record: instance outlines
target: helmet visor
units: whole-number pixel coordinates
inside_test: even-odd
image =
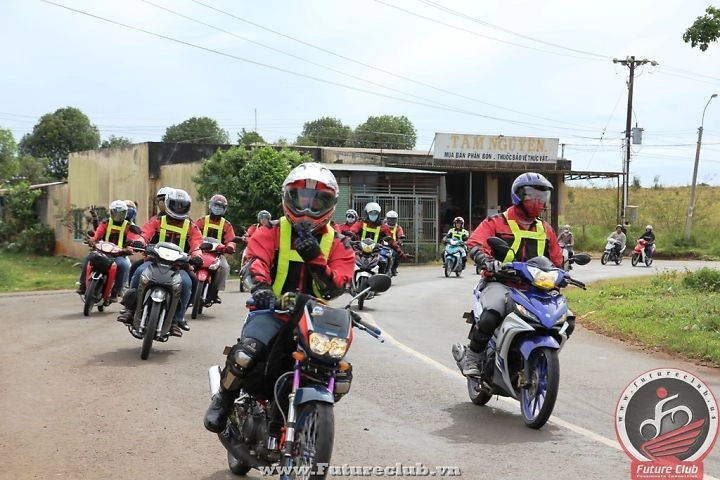
[[[114,223],[118,224],[123,222],[126,218],[127,210],[113,210],[110,215],[113,222]]]
[[[398,221],[399,220],[395,217],[388,217],[386,220],[387,225],[391,227],[393,227],[397,225]]]
[[[304,212],[313,215],[322,215],[334,207],[336,200],[334,192],[314,189],[299,188],[297,189],[286,189],[284,196],[286,204],[294,211],[298,213]]]
[[[192,204],[188,201],[183,199],[171,199],[167,204],[167,210],[171,217],[178,218],[186,218],[189,212]]]
[[[354,223],[357,219],[358,218],[354,215],[350,214],[351,215],[346,215],[346,219],[347,223]]]

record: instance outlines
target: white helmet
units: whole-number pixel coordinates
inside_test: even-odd
[[[311,230],[315,230],[322,226],[327,224],[335,210],[339,189],[335,176],[329,169],[316,162],[307,162],[299,165],[290,172],[283,183],[283,190],[282,203],[285,216],[292,224],[306,224]]]
[[[648,225],[644,228],[647,230],[650,231],[654,230],[653,229],[652,225]]]
[[[381,208],[379,204],[375,202],[370,202],[365,205],[366,220],[369,222],[375,223],[379,221],[381,212]]]
[[[386,213],[386,222],[388,226],[393,227],[397,225],[398,223],[398,217],[399,217],[397,212],[393,210],[391,210]]]
[[[171,189],[165,199],[166,213],[172,218],[179,220],[184,220],[188,217],[191,206],[191,198],[185,190],[179,189]]]
[[[122,223],[126,218],[128,207],[125,201],[121,200],[116,200],[110,203],[109,210],[109,215],[113,222],[113,223],[118,224]]]

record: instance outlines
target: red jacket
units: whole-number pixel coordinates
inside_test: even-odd
[[[131,232],[129,228],[132,223],[128,221],[122,233],[123,235],[123,241],[119,242],[120,231],[114,228],[111,230],[107,241],[109,241],[117,245],[122,248],[131,241],[138,240],[139,236]],[[105,236],[108,228],[109,219],[105,219],[99,224],[92,238],[95,243],[101,240],[105,240]]]
[[[168,225],[177,228],[184,226],[184,220],[178,220],[166,215],[153,217],[143,224],[142,229],[141,237],[146,244],[151,241],[156,234],[159,235],[161,231],[162,219],[165,218]],[[203,241],[202,235],[196,224],[187,218],[189,224],[186,235],[186,239],[184,249],[185,253],[200,255],[199,248]],[[180,245],[181,234],[167,230],[164,241]]]
[[[492,253],[486,241],[489,237],[496,236],[506,241],[511,247],[514,242],[515,237],[511,230],[507,220],[513,220],[518,221],[517,206],[512,206],[506,210],[507,219],[504,214],[497,214],[487,218],[473,231],[466,243],[468,250],[476,246],[481,246],[486,256],[492,257]],[[556,234],[550,225],[543,221],[543,226],[546,238],[545,247],[542,252],[537,252],[537,242],[529,239],[522,240],[517,252],[517,260],[524,261],[539,255],[548,257],[555,266],[562,268],[563,264],[563,256],[562,251],[558,244]],[[534,222],[530,227],[529,231],[537,231]],[[528,230],[519,222],[518,227],[523,230]],[[495,259],[501,261],[505,259]]]
[[[338,234],[334,234],[328,258],[321,254],[314,259],[303,263],[293,261],[289,262],[288,274],[281,292],[298,291],[305,293],[312,293],[313,279],[326,298],[334,298],[344,293],[345,286],[350,281],[354,271],[355,263],[355,257],[354,252],[347,242],[342,240]],[[248,259],[255,259],[250,267],[251,277],[254,283],[265,283],[272,286],[278,269],[279,250],[281,241],[280,234],[280,224],[275,224],[268,228],[258,228],[250,238],[246,250]],[[292,231],[290,244],[294,245],[296,237]],[[323,235],[316,233],[319,242]]]
[[[194,222],[203,236],[203,237],[207,236],[213,238],[217,238],[227,247],[231,245],[233,250],[236,249],[236,244],[232,241],[235,236],[235,231],[230,221],[223,217],[213,219],[212,216],[208,215],[209,216],[201,217]],[[218,238],[218,234],[219,226],[223,219],[224,220],[221,238]],[[206,235],[204,231],[206,219],[209,219],[209,224]]]
[[[336,224],[335,223],[334,228],[337,232],[341,234],[346,235],[357,222],[353,222],[353,224],[341,223],[343,224]]]
[[[380,221],[375,223],[367,222],[364,220],[359,220],[354,223],[348,231],[352,233],[358,240],[362,240],[366,238],[372,238],[378,242],[383,238],[382,229],[382,225]],[[367,232],[365,236],[362,236],[363,228],[370,229],[379,229],[377,236],[370,232]]]

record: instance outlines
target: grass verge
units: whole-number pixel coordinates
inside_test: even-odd
[[[74,289],[80,273],[79,268],[73,266],[79,260],[62,257],[45,257],[0,251],[0,293],[49,290]]]
[[[578,324],[593,331],[637,345],[658,350],[713,366],[720,366],[720,293],[715,286],[697,281],[708,276],[716,277],[718,272],[708,269],[702,269],[697,272],[661,272],[652,277],[596,282],[584,290],[568,288],[564,291],[577,318]]]

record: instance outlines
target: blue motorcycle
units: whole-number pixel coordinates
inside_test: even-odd
[[[464,242],[456,238],[448,238],[446,242],[445,250],[443,256],[443,266],[445,277],[449,277],[453,272],[458,277],[460,277],[463,267],[463,259],[465,252],[465,246]]]
[[[564,269],[555,267],[547,257],[535,257],[525,262],[513,261],[504,265],[501,270],[492,274],[492,279],[510,285],[506,312],[503,320],[488,343],[480,377],[467,377],[467,387],[470,399],[475,405],[485,405],[494,394],[519,399],[523,420],[528,427],[538,429],[544,425],[551,415],[558,394],[560,375],[558,353],[573,332],[575,325],[575,317],[569,309],[566,298],[561,294],[561,289],[571,284],[585,289],[585,284],[572,278]],[[468,323],[475,324],[483,309],[479,298],[486,281],[484,277],[474,289],[474,310],[464,315]],[[505,241],[492,236],[488,241],[495,258],[505,258],[510,249]],[[461,369],[461,363],[465,354],[465,345],[455,344],[452,348],[452,354]],[[584,253],[577,253],[567,261],[581,265],[590,263],[590,256]]]

